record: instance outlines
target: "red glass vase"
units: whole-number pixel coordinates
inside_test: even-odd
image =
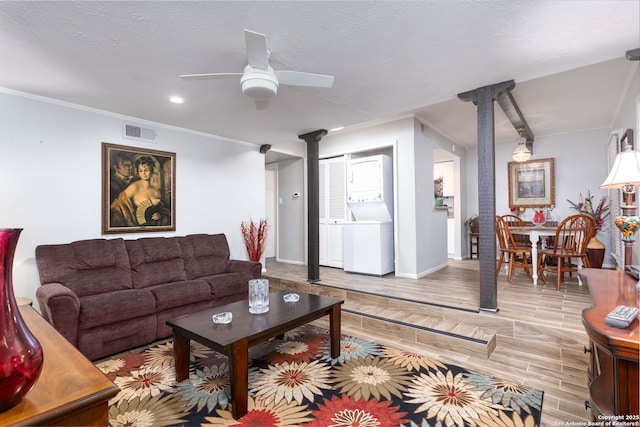
[[[0,284],[0,411],[8,410],[19,403],[26,394],[30,391],[40,375],[43,362],[43,353],[41,345],[29,330],[25,324],[18,309],[13,290],[12,272],[14,255],[18,239],[22,229],[0,229]]]

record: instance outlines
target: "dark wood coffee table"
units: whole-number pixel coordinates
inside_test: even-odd
[[[296,303],[284,302],[283,296],[290,291],[282,291],[270,294],[270,310],[263,314],[249,314],[248,299],[168,320],[166,324],[173,329],[176,381],[182,381],[189,377],[190,340],[196,341],[228,356],[233,416],[238,419],[247,413],[248,395],[248,348],[329,314],[330,327],[331,358],[338,358],[340,353],[341,305],[345,301],[334,298],[296,292],[301,298]],[[228,324],[213,324],[212,315],[221,312],[233,312],[233,321]]]

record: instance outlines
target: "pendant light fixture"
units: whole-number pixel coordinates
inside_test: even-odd
[[[513,160],[517,162],[522,162],[527,161],[531,157],[531,153],[526,146],[526,142],[524,138],[521,138],[520,142],[512,154]]]

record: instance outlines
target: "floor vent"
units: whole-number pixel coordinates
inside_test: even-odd
[[[124,137],[126,138],[146,141],[151,142],[155,142],[156,136],[156,130],[148,128],[144,128],[140,126],[129,124],[125,124],[124,129]]]

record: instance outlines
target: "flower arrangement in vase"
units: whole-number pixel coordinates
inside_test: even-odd
[[[250,261],[259,262],[264,252],[268,227],[268,223],[267,219],[261,219],[259,223],[255,223],[252,219],[247,223],[243,221],[241,224],[241,228],[244,240],[248,255]]]
[[[580,192],[580,198],[578,203],[575,203],[567,199],[572,209],[577,210],[578,212],[592,216],[595,221],[595,227],[596,235],[601,231],[603,231],[607,223],[606,221],[610,214],[609,210],[609,206],[607,202],[607,196],[602,196],[599,202],[594,209],[593,197],[588,189],[587,197],[583,197]]]
[[[598,204],[594,208],[593,197],[588,190],[587,197],[583,197],[581,192],[579,202],[575,203],[567,199],[572,209],[576,210],[580,213],[590,215],[595,220],[595,235],[587,245],[587,254],[590,260],[591,267],[601,268],[604,259],[605,245],[597,238],[597,234],[605,228],[607,224],[607,219],[610,214],[609,210],[610,208],[607,202],[607,196],[602,196]]]
[[[477,234],[479,230],[479,216],[474,214],[466,220],[464,224],[467,228],[469,233],[472,233]]]

